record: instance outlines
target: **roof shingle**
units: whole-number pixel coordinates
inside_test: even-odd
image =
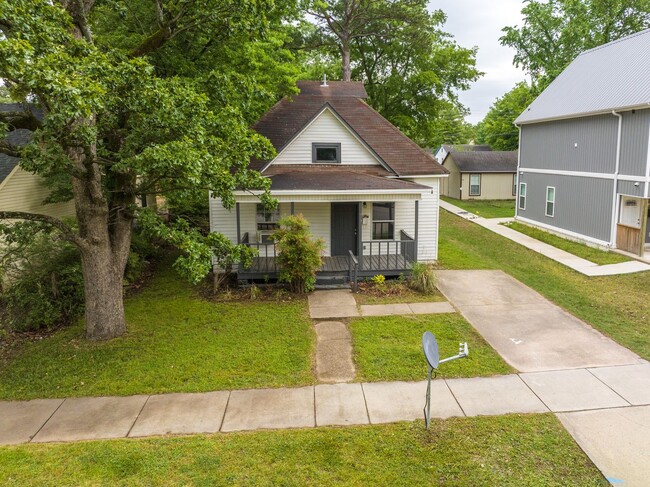
[[[256,131],[270,140],[277,152],[281,151],[299,132],[306,125],[326,107],[332,109],[381,160],[399,176],[428,175],[446,174],[447,172],[434,158],[407,137],[360,98],[360,90],[366,91],[360,83],[329,82],[334,89],[323,95],[314,95],[317,89],[313,86],[316,82],[309,84],[299,81],[298,86],[306,90],[292,99],[284,98],[268,111],[253,127]],[[251,168],[261,170],[265,165],[265,161],[251,161]]]
[[[499,173],[510,172],[514,173],[517,171],[518,157],[518,151],[480,151],[476,152],[455,152],[449,153],[445,159],[451,158],[458,168],[460,172],[490,173]]]

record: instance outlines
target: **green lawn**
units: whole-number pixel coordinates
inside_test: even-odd
[[[537,291],[569,312],[589,323],[618,342],[634,351],[645,359],[650,359],[650,272],[604,277],[586,277],[556,262],[470,222],[444,211],[440,211],[440,265],[450,269],[501,269]]]
[[[440,376],[445,377],[470,377],[506,374],[514,372],[501,358],[459,314],[370,317],[351,320],[350,327],[354,348],[354,358],[357,369],[357,381],[425,380],[427,373],[427,366],[423,355],[421,338],[424,331],[430,331],[436,336],[442,358],[457,354],[459,342],[468,342],[469,356],[440,366]]]
[[[202,436],[100,441],[65,444],[34,444],[0,448],[0,484],[25,486],[38,485],[239,485],[261,486],[344,485],[553,486],[605,486],[606,481],[553,415],[520,415],[432,420],[431,428],[427,433],[422,421],[377,426],[273,431]]]
[[[23,399],[50,397],[147,394],[151,393],[208,391],[222,389],[291,386],[310,384],[314,382],[311,370],[314,338],[305,300],[283,303],[267,302],[211,303],[200,298],[194,290],[166,266],[161,265],[157,274],[144,290],[126,300],[126,314],[129,330],[126,336],[104,343],[89,342],[84,339],[81,325],[73,326],[42,340],[25,343],[19,352],[0,372],[0,399]]]
[[[618,253],[605,251],[563,238],[545,231],[517,222],[513,222],[507,225],[510,228],[524,234],[543,242],[599,265],[614,264],[629,261],[630,259]]]
[[[515,200],[459,200],[443,196],[440,198],[447,202],[479,216],[486,218],[503,218],[514,217],[515,211]]]

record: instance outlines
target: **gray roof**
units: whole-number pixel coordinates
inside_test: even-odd
[[[607,113],[613,110],[627,110],[650,107],[650,29],[635,34],[584,52],[578,56],[537,98],[515,121],[516,125],[554,119],[567,118]]]
[[[28,130],[24,129],[18,129],[8,132],[8,133],[4,140],[5,140],[14,145],[20,146],[24,146],[30,141],[32,133]],[[0,153],[0,182],[1,184],[4,180],[18,164],[20,159]],[[22,104],[16,103],[0,103],[0,112],[14,112],[23,111],[26,107]],[[39,116],[40,116],[40,112],[36,111],[33,107],[29,107]]]
[[[443,148],[448,152],[458,152],[479,151],[492,151],[491,147],[488,145],[464,144],[442,144],[442,148]]]
[[[443,162],[443,166],[447,160],[451,158],[458,168],[460,172],[485,173],[514,173],[517,171],[518,151],[490,151],[488,152],[459,152],[449,153]]]

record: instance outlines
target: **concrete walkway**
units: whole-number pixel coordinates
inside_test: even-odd
[[[456,215],[469,220],[489,230],[560,263],[586,276],[608,276],[640,272],[650,270],[650,265],[636,260],[615,264],[599,265],[547,244],[507,227],[503,223],[515,220],[512,218],[494,218],[488,219],[480,217],[447,202],[440,200],[440,207]]]
[[[365,305],[357,306],[353,293],[349,290],[318,290],[308,296],[310,315],[311,319],[325,319],[348,318],[364,316],[379,316],[402,315],[447,313],[454,313],[455,309],[447,302],[398,303],[394,304]]]
[[[438,288],[473,326],[510,365],[522,372],[531,372],[615,365],[631,365],[643,362],[638,356],[552,303],[538,293],[501,271],[470,270],[466,271],[437,271]]]
[[[191,394],[171,394],[0,402],[0,444],[55,442],[177,434],[209,433],[264,429],[310,427],[332,425],[362,425],[421,419],[427,381],[412,382],[326,384],[297,388],[222,391]],[[650,425],[650,365],[646,364],[633,366],[600,368],[464,379],[436,379],[433,383],[431,412],[436,417],[495,415],[514,413],[568,412],[646,406],[631,414],[641,415]],[[563,417],[570,421],[574,417],[566,413]]]

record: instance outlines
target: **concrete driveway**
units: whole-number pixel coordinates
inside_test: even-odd
[[[501,271],[469,270],[465,271],[441,271],[437,272],[439,289],[447,298],[507,362],[521,372],[532,372],[646,363],[636,355],[552,303],[538,293]]]

